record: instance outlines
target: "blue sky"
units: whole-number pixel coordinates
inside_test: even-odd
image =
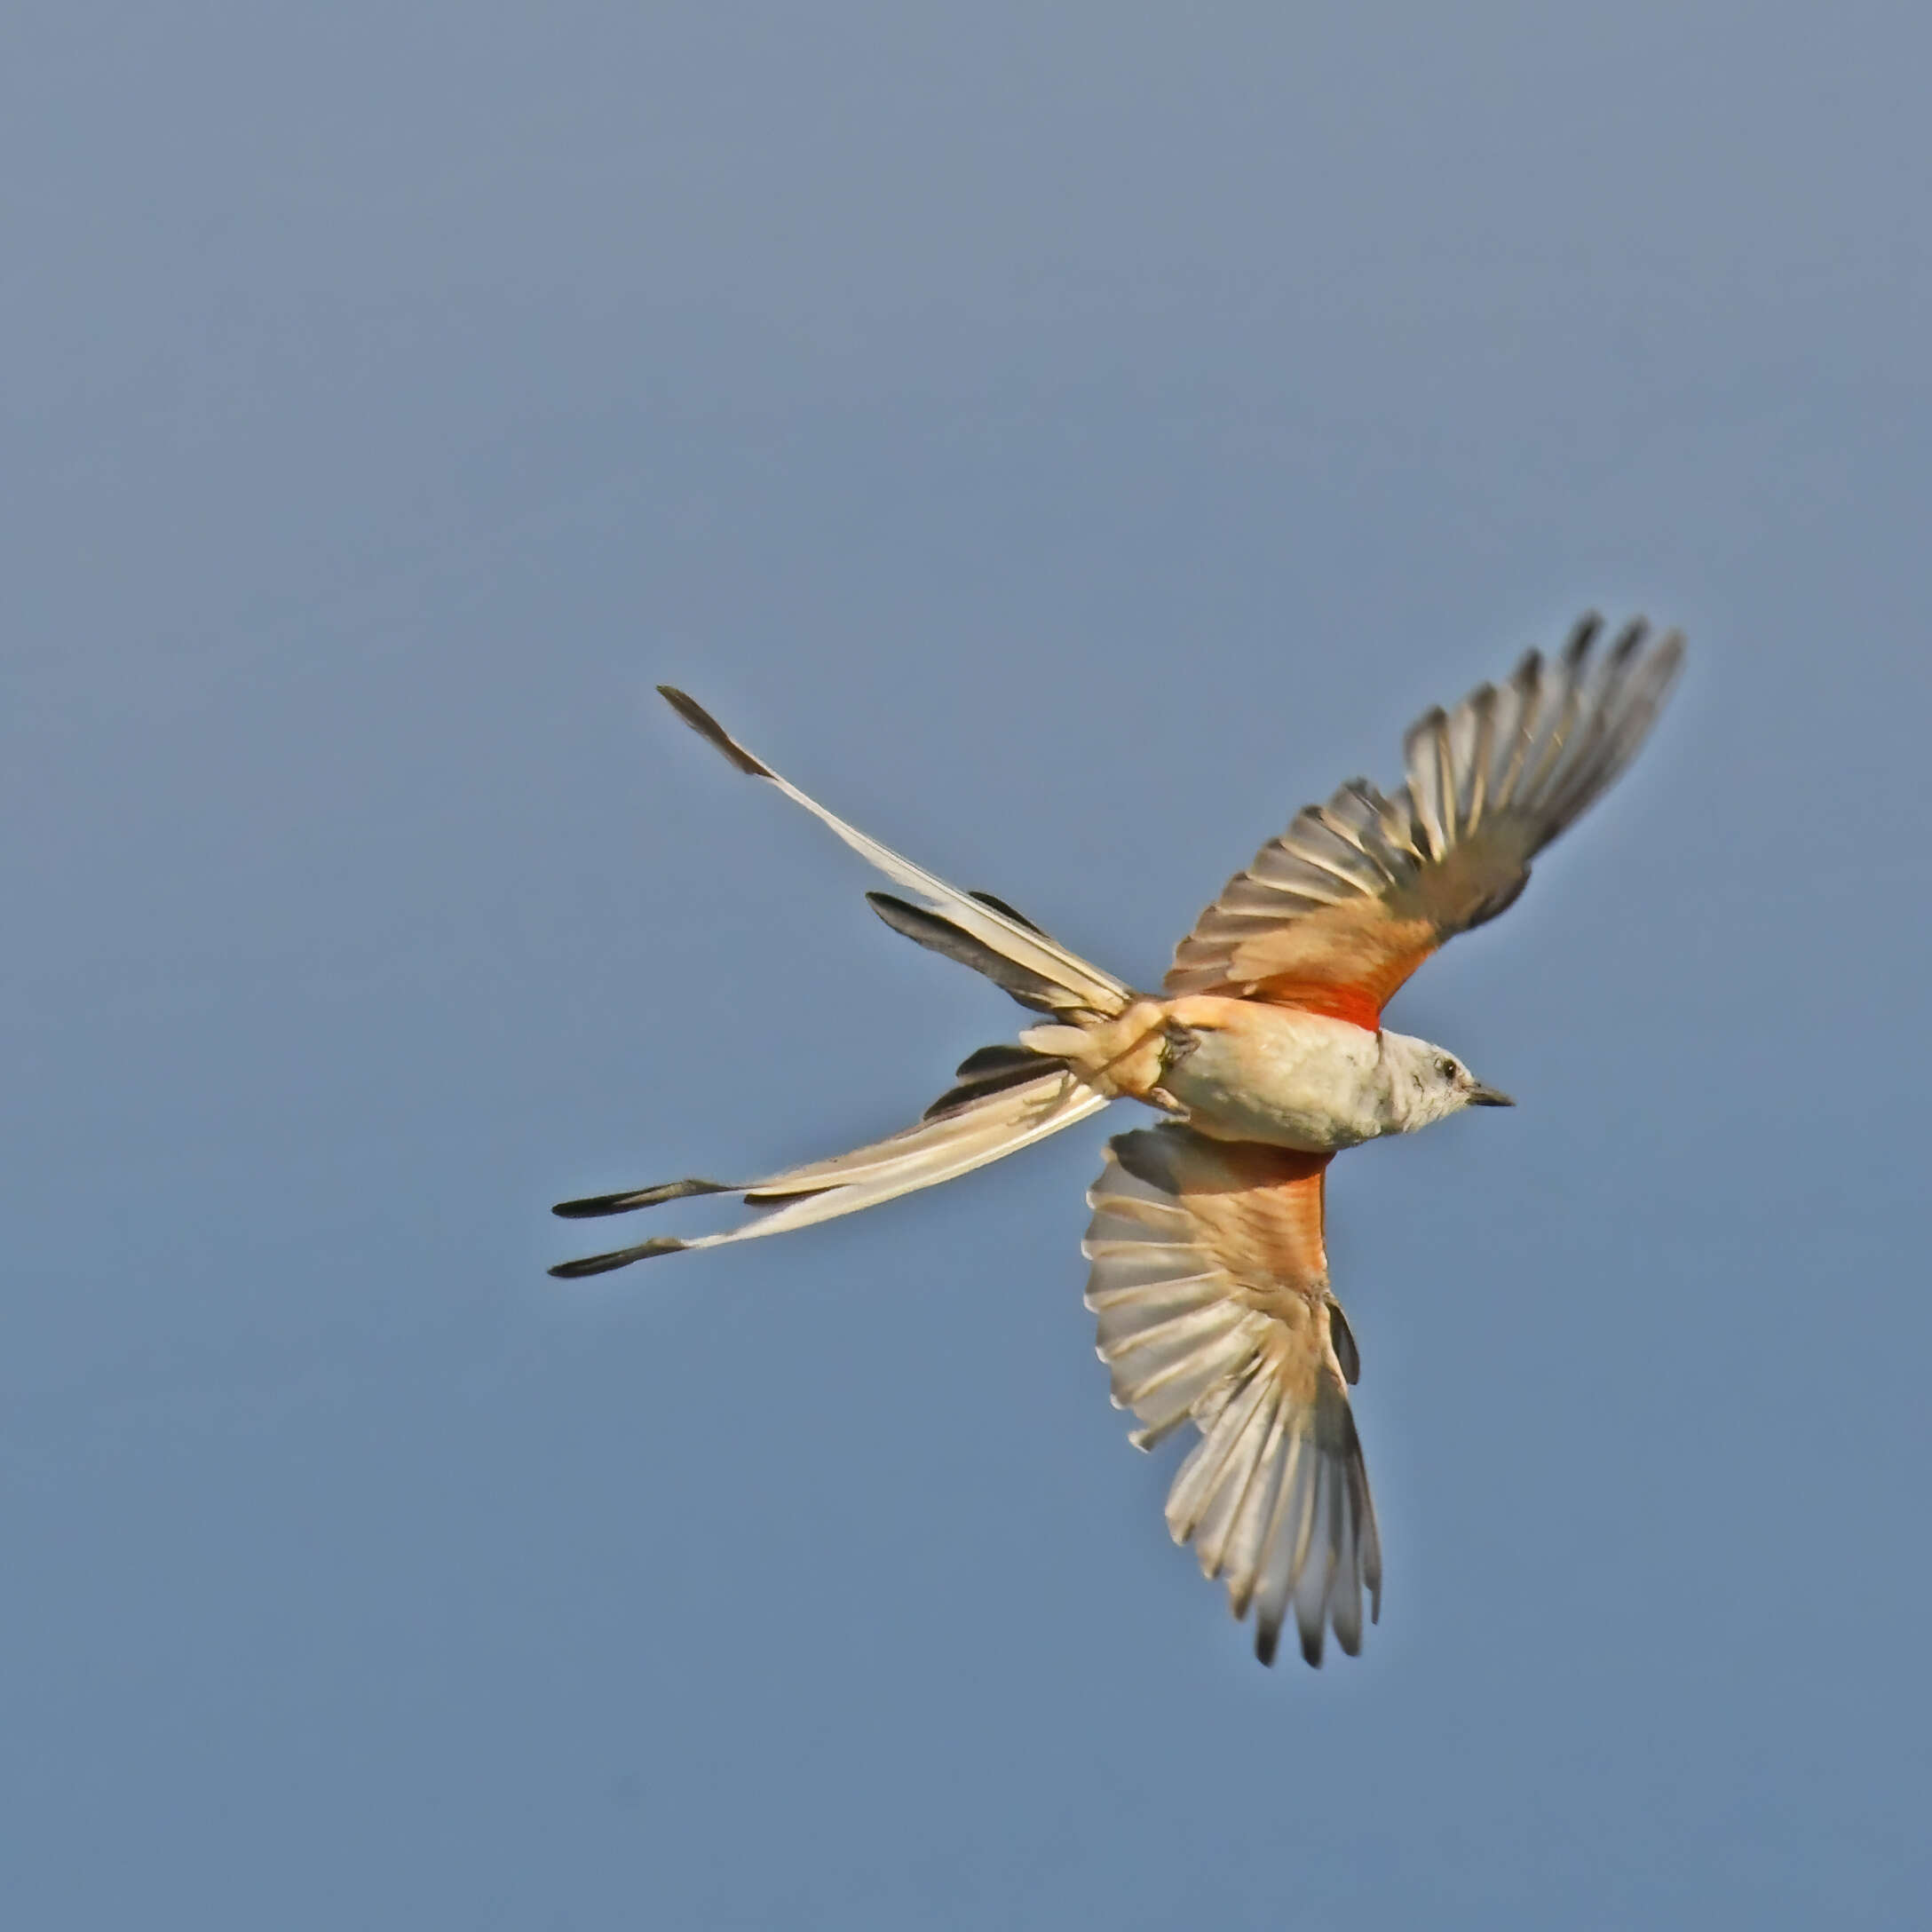
[[[684,7],[350,4],[18,7],[3,33],[4,756],[6,1345],[0,1351],[0,1795],[12,1909],[35,1928],[802,1927],[1904,1925],[1930,1911],[1925,1644],[1927,897],[1932,248],[1922,99],[1932,30],[1906,8]],[[1435,962],[1390,1010],[1522,1100],[1337,1164],[1330,1256],[1366,1364],[1357,1403],[1388,1550],[1384,1617],[1361,1659],[1265,1671],[1159,1519],[1170,1460],[1129,1451],[1080,1304],[1082,1197],[1112,1116],[948,1189],[827,1228],[564,1288],[542,1271],[582,1247],[550,1200],[690,1171],[756,1172],[899,1125],[1018,1016],[996,993],[880,929],[851,855],[706,752],[650,694],[671,680],[857,822],[1144,984],[1205,899],[1299,805],[1357,771],[1395,780],[1401,729],[1596,606],[1683,625],[1693,650],[1683,691],[1631,777],[1544,861],[1519,907]]]

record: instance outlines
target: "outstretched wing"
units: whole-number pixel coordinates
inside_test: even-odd
[[[1329,1156],[1211,1140],[1184,1126],[1166,1125],[1116,1136],[1089,1200],[1096,1212],[1082,1248],[1093,1265],[1085,1299],[1098,1319],[1098,1352],[1112,1370],[1113,1399],[1142,1421],[1132,1439],[1144,1449],[1187,1421],[1200,1437],[1177,1473],[1167,1500],[1167,1522],[1176,1542],[1194,1541],[1204,1574],[1225,1577],[1233,1614],[1255,1611],[1257,1656],[1271,1663],[1291,1603],[1306,1660],[1318,1666],[1328,1625],[1348,1655],[1360,1649],[1364,1585],[1378,1615],[1382,1559],[1369,1489],[1345,1386],[1359,1374],[1356,1345],[1328,1287],[1323,1238],[1323,1184]]]
[[[1484,685],[1448,714],[1436,708],[1413,725],[1405,743],[1408,783],[1391,798],[1361,779],[1342,786],[1325,805],[1307,807],[1231,882],[1180,946],[1164,986],[1169,994],[1220,992],[1325,1012],[1374,1029],[1384,1004],[1425,959],[1448,938],[1496,916],[1523,891],[1532,859],[1607,788],[1635,755],[1665,701],[1683,658],[1683,639],[1675,631],[1653,642],[1641,619],[1627,627],[1602,659],[1593,653],[1602,621],[1584,618],[1554,664],[1532,650],[1501,688]]]

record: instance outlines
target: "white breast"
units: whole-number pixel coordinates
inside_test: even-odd
[[[1214,1001],[1213,1006],[1239,1007],[1222,1026],[1200,1023],[1207,999],[1187,1001],[1189,1028],[1200,1043],[1169,1069],[1162,1084],[1187,1109],[1197,1129],[1216,1138],[1253,1140],[1312,1152],[1331,1152],[1358,1144],[1385,1131],[1390,1122],[1378,1035],[1342,1021],[1254,1002]]]

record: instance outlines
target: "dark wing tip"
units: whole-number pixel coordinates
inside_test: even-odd
[[[1618,634],[1611,647],[1610,660],[1612,675],[1619,674],[1640,651],[1650,635],[1651,627],[1648,619],[1640,614],[1630,619]]]
[[[639,1209],[692,1196],[735,1192],[731,1184],[721,1184],[693,1176],[646,1188],[555,1203],[550,1211],[557,1216],[573,1219],[590,1218]]]
[[[1603,626],[1603,618],[1595,611],[1588,611],[1580,615],[1574,625],[1562,653],[1562,661],[1567,669],[1574,671],[1588,654]]]
[[[659,692],[690,727],[702,735],[740,771],[757,777],[772,778],[770,769],[732,739],[707,711],[685,693],[668,685],[659,685]]]
[[[562,1279],[582,1279],[617,1270],[638,1261],[685,1250],[690,1244],[676,1238],[660,1237],[631,1247],[557,1264],[546,1271],[553,1278]]]
[[[1329,1326],[1329,1340],[1346,1382],[1352,1387],[1360,1381],[1360,1357],[1358,1344],[1345,1314],[1338,1302],[1330,1295],[1326,1303]]]

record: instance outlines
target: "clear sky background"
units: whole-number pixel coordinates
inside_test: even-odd
[[[1929,1920],[1926,1273],[1932,390],[1932,28],[1910,6],[364,5],[106,4],[16,4],[0,33],[4,1133],[8,1277],[0,1366],[0,1817],[10,1923],[83,1928],[1153,1928],[1896,1927]],[[650,692],[672,680],[859,823],[1145,984],[1203,901],[1295,808],[1357,771],[1395,781],[1401,730],[1591,606],[1683,624],[1693,650],[1683,691],[1631,777],[1545,860],[1519,908],[1434,963],[1391,1010],[1523,1101],[1337,1164],[1331,1257],[1366,1359],[1358,1405],[1388,1549],[1385,1612],[1361,1659],[1265,1671],[1159,1516],[1174,1456],[1130,1451],[1081,1305],[1083,1192],[1127,1110],[944,1191],[808,1233],[566,1287],[542,1271],[589,1243],[549,1202],[685,1172],[757,1172],[903,1123],[1017,1010],[876,924],[859,862],[685,732]]]

